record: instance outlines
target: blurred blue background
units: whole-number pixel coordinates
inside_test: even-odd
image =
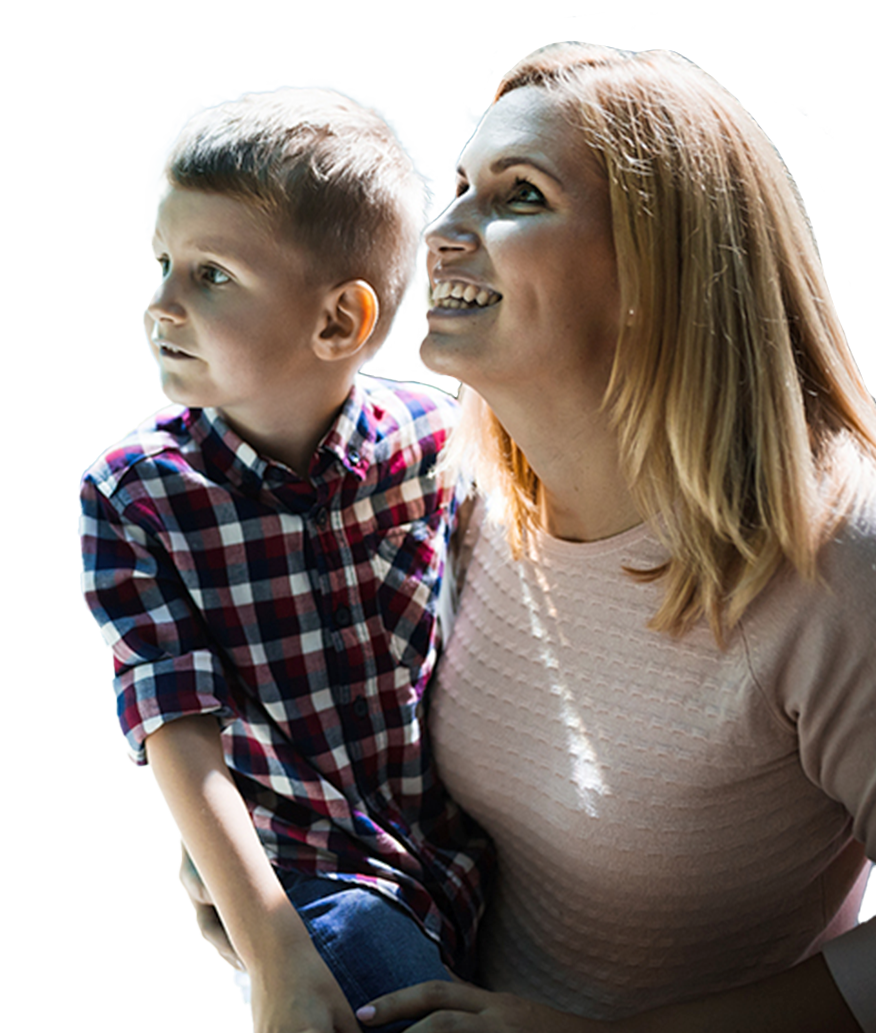
[[[432,183],[437,212],[449,199],[453,165],[478,119],[506,45],[522,39],[539,23],[590,28],[611,35],[646,35],[682,42],[737,83],[753,101],[784,116],[780,128],[814,191],[811,201],[824,234],[825,254],[842,286],[844,303],[864,340],[876,340],[876,73],[876,12],[532,13],[82,13],[76,13],[76,284],[76,476],[80,476],[102,449],[113,420],[116,435],[154,403],[157,372],[137,320],[147,278],[154,276],[144,252],[151,191],[159,159],[193,111],[252,91],[288,85],[329,86],[379,107]],[[425,291],[419,282],[374,370],[388,376],[430,378],[415,358]],[[76,628],[90,626],[80,602]]]

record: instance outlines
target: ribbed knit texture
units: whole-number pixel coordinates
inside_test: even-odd
[[[437,675],[430,720],[440,771],[453,796],[493,835],[499,850],[499,883],[479,942],[485,984],[529,996],[582,1015],[609,1019],[754,979],[787,967],[817,949],[825,937],[852,927],[862,889],[863,848],[852,839],[852,828],[876,856],[876,668],[872,647],[876,609],[876,508],[868,501],[860,523],[827,548],[824,567],[830,591],[782,575],[759,599],[722,653],[704,626],[677,640],[646,629],[657,607],[660,584],[641,584],[622,573],[621,566],[650,567],[664,558],[661,547],[645,525],[603,542],[576,544],[537,535],[523,561],[512,561],[501,529],[487,521],[475,546],[455,626]]]

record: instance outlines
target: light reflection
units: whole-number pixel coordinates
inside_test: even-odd
[[[551,695],[558,700],[560,716],[566,736],[567,754],[570,765],[567,778],[574,789],[573,808],[596,818],[599,813],[599,798],[607,793],[607,789],[590,739],[559,659],[558,649],[569,645],[559,621],[542,564],[529,569],[530,565],[521,563],[519,567],[523,599],[530,618],[532,638],[538,645],[538,656],[544,670],[548,673]],[[538,585],[538,600],[528,580],[528,574],[534,574]],[[542,608],[558,641],[554,645],[548,626],[542,616]]]

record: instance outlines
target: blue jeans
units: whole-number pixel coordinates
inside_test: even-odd
[[[429,980],[451,980],[450,974],[442,962],[438,946],[420,928],[416,921],[399,906],[375,891],[344,882],[283,872],[281,878],[288,897],[307,927],[314,945],[332,972],[354,1010],[383,994]],[[389,1033],[399,1033],[411,1026],[408,1021],[368,1029]]]

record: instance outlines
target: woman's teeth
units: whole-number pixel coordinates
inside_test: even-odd
[[[456,281],[443,281],[436,285],[432,292],[432,302],[435,307],[452,309],[482,307],[487,307],[496,303],[501,299],[501,295],[489,289]]]

